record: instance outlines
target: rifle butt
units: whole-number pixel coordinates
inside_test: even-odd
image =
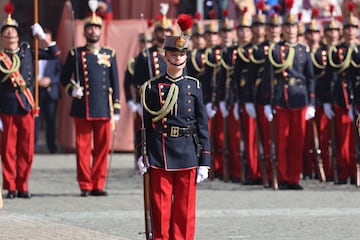
[[[356,186],[356,187],[360,187],[360,163],[357,163],[356,166],[356,184],[355,182]]]
[[[224,157],[223,166],[224,182],[229,182],[230,177],[229,176],[229,153],[228,144],[229,138],[228,140],[229,134],[228,136],[229,131],[228,124],[228,118],[224,118],[224,147],[223,151]]]
[[[150,180],[149,173],[145,173],[144,176],[143,182],[144,186],[144,203],[145,225],[145,229],[146,239],[149,240],[153,239],[152,234],[152,222],[151,209],[150,190]]]

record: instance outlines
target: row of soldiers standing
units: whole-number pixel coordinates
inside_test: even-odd
[[[353,15],[349,4],[350,15],[342,21],[333,16],[321,23],[317,18],[314,10],[312,22],[303,25],[291,11],[292,6],[288,6],[285,16],[279,16],[279,6],[274,7],[275,13],[266,17],[258,4],[258,13],[250,19],[243,8],[243,14],[238,21],[228,19],[225,10],[223,20],[212,20],[207,24],[203,25],[198,15],[191,30],[192,50],[188,52],[187,74],[199,79],[202,84],[204,99],[208,116],[212,150],[212,177],[249,185],[262,184],[267,187],[301,190],[300,179],[302,174],[306,177],[318,177],[324,181],[333,181],[337,184],[346,184],[349,178],[352,184],[360,184],[357,180],[357,164],[359,156],[358,137],[354,123],[360,108],[360,46],[357,42],[358,19]],[[153,36],[142,35],[144,43],[151,42],[152,46],[144,47],[137,57],[130,61],[125,80],[126,99],[130,109],[138,115],[135,129],[140,127],[141,107],[137,89],[147,80],[159,74],[164,74],[166,65],[162,58],[162,45],[165,37],[173,31],[171,22],[164,14],[155,20]],[[301,33],[306,35],[307,45],[299,42]],[[325,38],[324,42],[320,41],[321,32]],[[315,140],[319,140],[319,146],[314,147]],[[340,32],[344,41],[339,42]]]

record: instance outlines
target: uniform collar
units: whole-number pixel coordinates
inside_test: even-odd
[[[16,48],[15,50],[5,49],[4,50],[5,53],[7,54],[11,54],[12,55],[18,53],[20,50],[20,48]]]
[[[168,74],[170,73],[166,73],[165,78],[170,81],[175,82],[179,81],[185,78],[183,74],[176,78],[175,78],[170,75]]]
[[[285,45],[289,46],[290,47],[294,47],[298,45],[298,43],[297,42],[293,43],[292,43],[285,41]]]

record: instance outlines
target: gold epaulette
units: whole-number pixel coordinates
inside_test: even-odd
[[[111,52],[111,56],[114,57],[116,52],[114,48],[106,46],[107,47],[102,47],[105,49],[110,51]]]
[[[200,81],[197,79],[191,76],[186,76],[186,78],[189,78],[187,79],[192,80],[196,82],[197,86],[197,88],[200,88]]]
[[[134,69],[135,71],[134,66],[135,60],[134,58],[130,58],[128,62],[128,64],[127,68],[128,72],[132,75],[134,75]]]

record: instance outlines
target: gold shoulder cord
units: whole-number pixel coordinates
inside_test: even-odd
[[[356,122],[356,125],[358,129],[358,134],[360,137],[360,114],[358,114]]]
[[[12,57],[12,65],[10,69],[6,69],[0,65],[0,71],[7,75],[3,76],[5,77],[0,81],[3,82],[8,79],[9,75],[10,75],[16,71],[18,71],[20,67],[20,59],[18,55],[16,54],[15,53]],[[3,54],[5,54],[4,52]]]
[[[243,52],[245,52],[245,49],[241,46],[239,46],[238,49],[238,54],[240,58],[243,62],[249,63],[250,62],[249,58],[246,57]],[[252,55],[252,52],[250,48],[250,55]]]
[[[251,62],[252,62],[258,65],[261,64],[263,64],[265,62],[265,58],[263,59],[257,60],[254,55],[253,52],[254,54],[254,50],[252,49],[250,56],[250,58]]]
[[[207,48],[205,51],[205,63],[211,67],[214,68],[218,67],[220,62],[216,62],[216,53],[215,56],[215,63],[211,63],[208,58],[209,53],[213,50],[211,48]],[[221,56],[221,53],[220,54]]]
[[[278,63],[274,60],[273,55],[273,46],[275,45],[272,45],[269,49],[269,55],[268,53],[270,63],[276,68],[278,68],[279,69],[275,71],[275,73],[279,73],[284,70],[292,66],[295,54],[295,49],[291,47],[292,48],[289,48],[288,56],[283,63]]]
[[[145,110],[149,112],[150,114],[155,116],[156,117],[152,118],[153,122],[156,122],[160,120],[176,107],[178,97],[179,89],[177,85],[175,84],[171,84],[170,88],[165,101],[163,105],[160,109],[159,111],[154,111],[149,108],[146,103],[146,88],[148,87],[150,88],[151,81],[147,81],[141,88],[141,101],[143,106]]]
[[[321,65],[323,64],[317,62],[316,57],[316,50],[312,51],[311,52],[311,59],[314,66],[319,69],[325,69],[325,65]]]
[[[335,46],[331,46],[329,49],[328,60],[329,58],[329,64],[334,68],[338,68],[337,74],[341,73],[342,72],[349,66],[351,62],[351,58],[353,50],[353,48],[351,47],[349,48],[346,56],[343,62],[342,62],[338,64],[334,63],[332,55],[333,51],[334,53]]]
[[[356,68],[360,68],[360,64],[357,64],[352,58],[351,62],[352,66],[354,66]],[[358,50],[357,47],[354,47],[354,50],[356,54],[358,54]]]
[[[204,67],[200,67],[197,63],[196,59],[196,55],[198,50],[195,50],[191,52],[191,62],[197,72],[201,73],[204,69]]]

